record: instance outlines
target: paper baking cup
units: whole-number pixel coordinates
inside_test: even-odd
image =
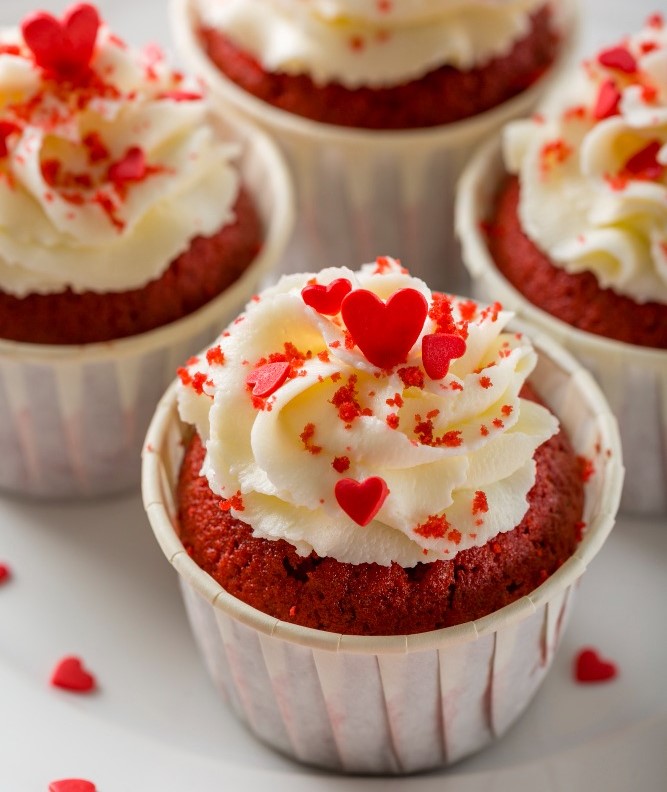
[[[473,280],[473,293],[481,300],[498,300],[507,308],[515,310],[556,339],[573,353],[594,375],[602,388],[619,423],[627,472],[622,501],[622,510],[648,515],[667,511],[667,351],[636,346],[611,340],[575,328],[534,306],[506,280],[496,267],[486,244],[481,223],[491,217],[493,204],[498,188],[506,174],[502,159],[500,139],[496,139],[483,146],[467,168],[460,182],[456,213],[457,230],[462,244],[464,261]]]
[[[351,129],[320,123],[280,110],[245,92],[222,74],[200,45],[196,32],[198,21],[196,0],[171,0],[171,26],[179,54],[190,69],[202,76],[223,106],[232,106],[261,126],[282,146],[294,176],[298,206],[296,235],[280,266],[281,272],[313,271],[328,266],[350,266],[350,262],[373,261],[379,254],[402,258],[414,275],[422,278],[434,288],[466,294],[468,282],[453,231],[453,208],[456,179],[478,143],[509,120],[527,114],[572,59],[577,16],[577,0],[561,0],[563,45],[559,60],[541,80],[520,95],[494,109],[459,123],[416,131],[380,131]]]
[[[184,445],[192,431],[178,420],[175,385],[160,403],[146,440],[142,483],[145,508],[155,534],[167,558],[177,570],[194,634],[212,677],[223,698],[258,737],[276,749],[303,762],[341,771],[363,773],[409,773],[455,762],[502,735],[524,710],[548,672],[572,603],[575,585],[611,530],[619,502],[623,476],[620,445],[615,419],[590,375],[553,341],[530,332],[541,354],[531,382],[562,421],[578,453],[594,458],[596,472],[587,486],[584,515],[587,527],[577,551],[560,569],[531,594],[482,619],[462,625],[416,635],[384,637],[347,636],[297,626],[274,619],[231,596],[191,560],[178,537],[175,491]]]
[[[20,494],[49,497],[90,496],[116,492],[139,486],[141,446],[155,406],[180,365],[194,352],[206,345],[237,313],[251,295],[261,278],[266,276],[283,254],[292,228],[293,210],[289,173],[278,150],[268,138],[244,122],[230,122],[228,115],[221,129],[226,138],[241,141],[242,152],[239,164],[244,184],[249,187],[263,220],[265,236],[262,251],[237,281],[201,309],[173,323],[138,336],[105,343],[76,346],[49,346],[0,340],[0,487]]]

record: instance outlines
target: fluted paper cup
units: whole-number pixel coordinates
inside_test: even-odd
[[[481,225],[492,216],[493,203],[506,172],[502,160],[500,139],[494,139],[481,148],[461,178],[457,202],[456,223],[462,246],[464,262],[473,280],[473,292],[480,300],[497,299],[507,308],[514,310],[548,333],[574,354],[595,376],[618,420],[627,472],[621,507],[625,511],[648,515],[656,515],[667,512],[667,350],[652,349],[619,342],[577,329],[536,307],[508,282],[495,265],[487,246]]]
[[[240,167],[243,181],[253,196],[264,224],[263,249],[237,281],[199,310],[170,324],[136,336],[105,343],[51,346],[0,340],[0,488],[24,495],[60,498],[109,494],[140,486],[140,453],[145,433],[157,403],[180,364],[218,334],[248,300],[260,280],[270,272],[284,252],[292,228],[293,214],[291,183],[287,169],[277,148],[266,136],[243,121],[232,121],[228,113],[224,121],[219,122],[226,138],[241,142]]]
[[[288,253],[280,267],[281,272],[311,271],[322,267],[347,265],[351,261],[371,261],[381,254],[409,260],[412,274],[425,280],[434,288],[466,294],[468,282],[452,227],[455,182],[476,145],[511,119],[528,114],[543,93],[572,61],[577,18],[577,0],[560,0],[563,42],[559,59],[539,81],[518,96],[489,111],[460,122],[421,130],[399,131],[360,130],[319,123],[281,110],[252,96],[225,77],[203,50],[197,35],[198,19],[195,0],[171,0],[171,27],[180,57],[194,73],[201,75],[222,106],[235,108],[264,128],[281,146],[292,169],[298,206],[296,232]]]
[[[253,608],[230,595],[192,560],[179,540],[175,494],[180,463],[191,429],[179,421],[174,384],[160,403],[146,440],[142,485],[145,508],[160,546],[178,572],[193,633],[215,684],[226,702],[259,738],[280,751],[306,763],[342,771],[360,773],[408,773],[453,763],[501,736],[523,712],[549,670],[570,610],[577,582],[602,545],[612,527],[620,498],[623,471],[617,425],[597,385],[574,359],[548,338],[530,332],[541,355],[531,383],[561,420],[578,454],[592,458],[596,472],[586,486],[584,538],[571,558],[531,594],[479,620],[448,628],[409,636],[371,637],[341,635],[284,623]]]

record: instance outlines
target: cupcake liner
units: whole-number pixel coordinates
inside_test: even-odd
[[[479,142],[513,118],[527,114],[573,58],[577,13],[577,0],[561,0],[563,40],[562,54],[546,76],[520,95],[487,112],[458,123],[416,131],[381,131],[352,129],[320,123],[282,111],[250,95],[225,77],[208,57],[198,42],[195,0],[172,0],[171,13],[172,30],[180,56],[192,71],[201,75],[224,107],[232,106],[264,128],[280,145],[289,161],[295,182],[298,208],[296,234],[280,266],[281,272],[294,272],[374,260],[379,255],[391,255],[408,263],[412,274],[426,280],[432,287],[465,294],[468,282],[452,226],[455,183],[467,160]]]
[[[0,340],[0,487],[23,495],[53,497],[90,496],[118,492],[140,484],[140,451],[155,406],[180,365],[219,333],[220,329],[237,314],[260,281],[280,259],[291,231],[293,214],[291,186],[287,170],[277,149],[265,136],[244,122],[227,119],[220,124],[226,136],[241,142],[242,152],[239,164],[244,182],[251,189],[264,224],[265,238],[261,252],[237,281],[199,310],[164,327],[129,338],[104,343],[75,346],[51,346]]]
[[[179,574],[189,618],[200,650],[218,690],[242,721],[264,742],[303,762],[341,771],[363,773],[407,773],[453,763],[504,734],[528,704],[549,669],[571,607],[576,583],[612,529],[622,486],[623,472],[617,426],[601,393],[588,373],[547,337],[539,336],[535,342],[542,355],[531,382],[564,424],[578,453],[595,457],[596,472],[586,487],[584,538],[572,557],[531,595],[481,619],[450,628],[409,636],[371,637],[341,635],[288,624],[260,612],[230,595],[192,561],[178,538],[175,490],[183,447],[192,430],[179,422],[175,384],[161,401],[146,439],[142,484],[145,508],[159,544]]]
[[[467,168],[460,182],[456,216],[457,229],[462,245],[464,261],[473,280],[473,293],[482,301],[492,296],[506,307],[517,311],[531,322],[547,332],[569,350],[594,374],[618,420],[627,471],[621,507],[624,511],[647,515],[656,515],[667,512],[667,351],[626,344],[576,329],[533,305],[505,279],[496,267],[488,250],[480,224],[489,218],[498,186],[506,174],[502,161],[500,140],[496,139],[484,145]]]

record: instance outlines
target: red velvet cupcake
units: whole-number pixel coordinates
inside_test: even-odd
[[[652,16],[642,31],[596,53],[531,119],[509,125],[504,134],[504,169],[496,146],[481,153],[462,180],[459,217],[465,260],[483,295],[492,293],[547,329],[574,350],[600,380],[619,418],[629,469],[623,506],[633,511],[656,514],[667,508],[667,414],[659,395],[667,385],[667,72],[667,27],[661,15]]]
[[[173,30],[182,56],[209,84],[221,101],[237,108],[267,129],[286,151],[296,175],[300,228],[286,266],[293,270],[306,269],[313,260],[332,267],[349,260],[370,260],[381,250],[411,262],[413,272],[436,287],[465,294],[464,272],[456,267],[459,258],[448,217],[456,179],[475,144],[508,120],[528,111],[569,56],[575,9],[570,1],[520,0],[496,3],[442,0],[388,2],[339,0],[178,0],[174,7]]]
[[[61,20],[41,11],[25,18],[18,29],[0,31],[1,116],[0,123],[0,401],[5,418],[0,430],[0,485],[17,491],[61,495],[76,492],[96,493],[126,487],[138,468],[125,457],[134,459],[152,406],[169,371],[168,355],[194,349],[247,298],[269,260],[275,258],[288,232],[289,201],[282,164],[265,142],[214,117],[200,84],[169,68],[156,47],[134,52],[102,22],[94,5],[81,4],[68,9]],[[287,203],[277,226],[257,201],[259,182],[269,183],[267,206],[278,196]],[[246,178],[251,163],[258,175]]]
[[[614,424],[596,386],[570,358],[548,341],[539,340],[539,355],[521,329],[507,330],[508,315],[498,303],[488,306],[431,291],[392,259],[382,258],[356,272],[342,267],[289,276],[259,295],[212,346],[183,367],[155,416],[144,455],[144,501],[159,542],[183,577],[187,609],[208,666],[227,698],[262,740],[306,762],[354,772],[411,772],[455,761],[502,733],[526,706],[546,672],[566,617],[572,586],[607,534],[620,494],[622,468]]]

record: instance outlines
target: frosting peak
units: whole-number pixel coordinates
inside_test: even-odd
[[[509,125],[505,137],[505,158],[509,171],[519,174],[521,185],[519,213],[524,231],[556,264],[570,272],[593,271],[602,288],[609,288],[640,303],[652,301],[667,303],[667,30],[661,16],[655,14],[641,32],[585,61],[575,78],[567,81],[533,119]]]
[[[200,86],[168,68],[156,48],[133,52],[100,21],[93,6],[81,5],[69,10],[61,22],[43,12],[27,18],[20,29],[0,30],[0,288],[15,295],[58,292],[69,287],[76,291],[122,291],[140,287],[160,276],[197,234],[213,234],[233,218],[232,209],[238,189],[238,177],[230,162],[237,148],[220,142],[207,117],[208,107]]]
[[[220,30],[257,59],[267,71],[309,75],[318,84],[338,82],[350,88],[392,86],[418,78],[443,65],[469,69],[509,52],[516,41],[529,33],[531,13],[545,4],[545,0],[360,0],[197,0],[204,25]]]
[[[499,309],[432,292],[389,258],[355,272],[344,268],[287,276],[257,297],[207,352],[180,370],[179,407],[184,420],[194,423],[208,450],[203,471],[223,507],[252,526],[255,536],[286,540],[304,555],[312,551],[344,562],[412,565],[450,557],[517,526],[528,508],[526,497],[535,480],[533,453],[557,428],[557,421],[545,408],[518,396],[537,359],[527,339],[503,330],[511,315]],[[327,286],[343,281],[351,286],[343,296],[323,299],[328,313],[321,312],[321,296]],[[312,287],[321,288],[313,306]],[[407,338],[398,350],[394,342]],[[379,350],[390,357],[375,358]]]

